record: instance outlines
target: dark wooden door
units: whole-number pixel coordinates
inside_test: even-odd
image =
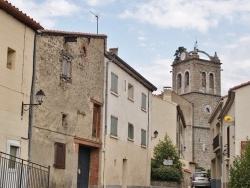
[[[77,184],[77,188],[88,188],[89,179],[89,175],[90,157],[90,153],[91,149],[87,147],[81,146],[79,146],[78,163],[78,170],[77,175],[78,173]]]

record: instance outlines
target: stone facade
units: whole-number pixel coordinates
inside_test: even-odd
[[[188,52],[184,49],[180,51],[176,54],[176,58],[172,65],[173,69],[172,74],[172,79],[173,91],[180,95],[189,101],[193,104],[194,115],[193,130],[193,149],[194,151],[193,160],[206,169],[210,168],[210,158],[208,150],[211,146],[209,134],[210,130],[208,122],[208,118],[210,117],[211,113],[216,106],[220,97],[221,84],[220,67],[221,63],[216,54],[213,57],[208,55],[206,52],[197,50],[195,47],[194,51]],[[201,59],[199,56],[200,53],[207,55],[208,59]]]
[[[44,30],[37,38],[36,65],[36,90],[42,89],[46,96],[42,105],[35,109],[34,114],[34,119],[32,143],[32,160],[45,166],[51,166],[50,188],[57,187],[63,188],[76,187],[81,180],[81,176],[85,174],[84,184],[88,184],[92,187],[100,186],[100,173],[99,169],[101,164],[101,149],[102,139],[101,135],[102,127],[101,113],[104,100],[104,52],[106,48],[106,36],[81,33],[73,33],[49,31]],[[80,163],[88,166],[86,172],[81,168]],[[80,155],[82,152],[86,159],[81,159]]]

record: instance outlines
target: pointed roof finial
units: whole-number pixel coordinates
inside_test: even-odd
[[[196,53],[198,45],[197,42],[197,38],[196,41],[194,45],[194,50]]]

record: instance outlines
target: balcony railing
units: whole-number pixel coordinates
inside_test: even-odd
[[[0,152],[0,188],[49,188],[49,179],[50,167],[47,167],[39,165],[17,157],[12,156],[2,152]]]
[[[213,140],[213,150],[216,150],[219,146],[220,148],[220,134],[218,134]]]

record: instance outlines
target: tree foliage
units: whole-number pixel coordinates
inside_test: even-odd
[[[236,156],[234,161],[232,165],[230,167],[230,172],[229,187],[232,188],[249,188],[250,186],[250,141],[247,137],[247,142],[245,151],[244,155],[238,156]]]
[[[176,148],[173,144],[171,138],[166,134],[164,138],[164,140],[160,140],[158,144],[155,146],[154,151],[154,159],[152,160],[151,167],[151,179],[153,180],[157,180],[174,181],[179,183],[183,180],[182,165],[179,155]],[[164,167],[163,162],[165,159],[169,160],[173,160],[173,165],[169,166],[165,166]]]

